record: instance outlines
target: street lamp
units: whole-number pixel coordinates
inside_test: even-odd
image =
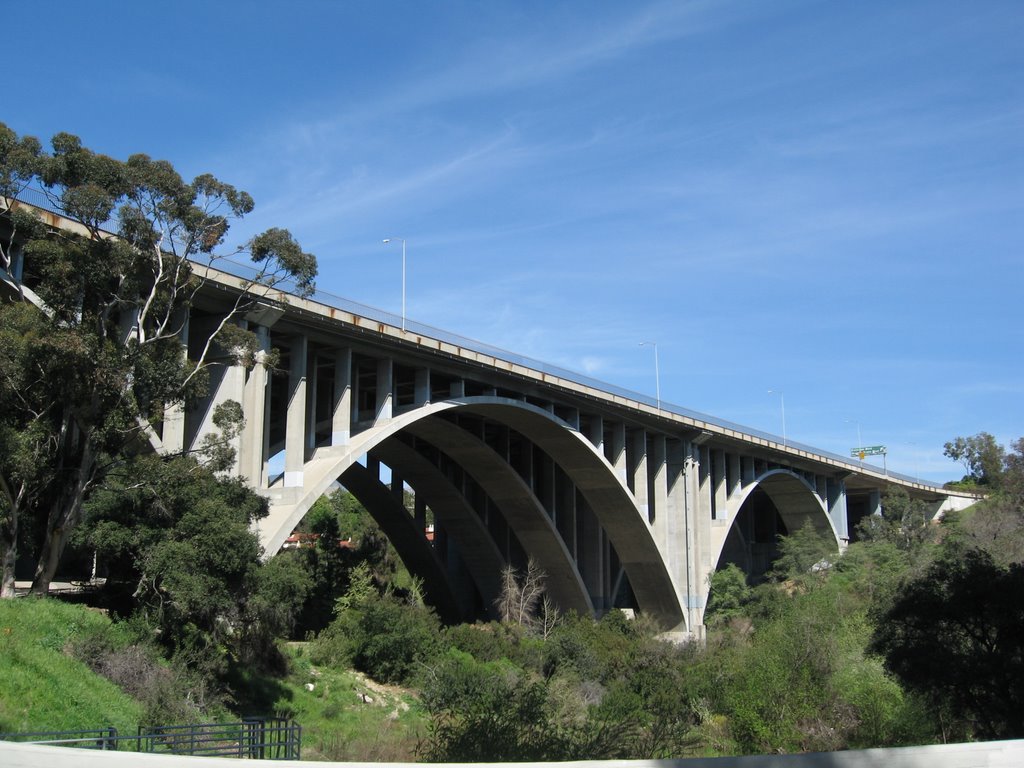
[[[786,420],[785,415],[784,392],[780,390],[773,390],[769,389],[768,394],[780,394],[781,413],[782,417],[783,446],[787,447]]]
[[[657,407],[660,412],[661,408],[660,385],[660,375],[657,343],[655,342],[644,341],[639,344],[641,346],[652,346],[654,351],[656,382],[656,395]]]
[[[406,327],[406,238],[384,238],[382,244],[388,244],[393,240],[400,240],[402,244],[402,315],[401,328],[404,334]]]

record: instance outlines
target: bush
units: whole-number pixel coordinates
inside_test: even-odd
[[[443,646],[439,620],[433,612],[423,606],[404,603],[388,595],[379,599],[370,600],[343,611],[321,635],[315,643],[311,656],[316,663],[339,665],[349,663],[380,682],[399,684],[409,683],[420,665],[439,654]]]

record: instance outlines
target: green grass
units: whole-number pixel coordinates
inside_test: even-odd
[[[24,598],[0,601],[0,732],[88,729],[111,726],[126,734],[133,734],[142,717],[142,705],[64,651],[78,638],[109,628],[107,616],[85,607],[56,601]],[[303,727],[302,750],[304,759],[351,761],[414,761],[416,747],[425,731],[427,719],[415,697],[403,689],[379,686],[353,671],[312,666],[303,643],[293,643],[286,650],[292,672],[284,679],[247,675],[235,679],[239,708],[246,715],[278,715],[296,720]]]
[[[294,718],[303,728],[303,755],[304,759],[346,761],[410,761],[415,759],[415,749],[426,728],[427,719],[417,700],[405,690],[368,683],[365,678],[351,671],[314,666],[308,661],[304,644],[294,643],[288,649],[292,672],[284,685],[286,690],[276,704],[277,713]]]
[[[133,733],[140,718],[141,706],[116,686],[64,652],[69,643],[85,632],[96,631],[110,622],[104,615],[84,607],[55,601],[24,598],[0,601],[0,731],[71,730],[113,726],[123,733]]]

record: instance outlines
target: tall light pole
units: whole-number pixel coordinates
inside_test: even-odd
[[[402,244],[402,313],[401,328],[404,334],[406,327],[406,238],[384,238],[382,244],[388,244],[393,240],[400,240]]]
[[[658,347],[656,342],[643,341],[638,345],[643,346],[652,346],[654,351],[656,382],[656,395],[657,407],[660,412],[661,408],[660,385],[660,375],[658,353]]]
[[[780,390],[775,390],[769,389],[767,394],[779,394],[780,398],[782,421],[782,428],[783,446],[787,447],[786,420],[785,415],[784,392]]]

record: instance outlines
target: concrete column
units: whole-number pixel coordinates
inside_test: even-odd
[[[666,477],[665,498],[665,513],[657,515],[655,523],[654,537],[662,553],[678,592],[680,586],[684,584],[686,558],[685,541],[686,509],[683,441],[678,439],[666,440],[664,448],[665,473]]]
[[[22,283],[24,266],[24,247],[21,245],[13,245],[10,250],[11,258],[11,263],[9,267],[9,275],[15,282]]]
[[[567,410],[564,420],[574,429],[578,431],[580,424],[579,412],[578,409],[572,408]]]
[[[414,495],[414,516],[419,530],[425,533],[426,529],[426,518],[427,506],[425,500],[418,495]]]
[[[415,372],[415,386],[414,401],[415,405],[420,406],[425,405],[430,403],[431,394],[430,371],[429,367],[418,368]]]
[[[305,461],[306,429],[306,385],[308,341],[304,335],[293,338],[290,349],[289,394],[286,419],[285,448],[285,468],[284,483],[285,487],[301,487],[303,483],[303,472]]]
[[[649,522],[651,518],[649,491],[648,462],[647,449],[647,432],[641,429],[634,432],[631,436],[631,442],[634,465],[633,470],[632,487],[636,504],[644,519]]]
[[[465,397],[465,381],[460,379],[452,382],[450,386],[450,397],[454,399]]]
[[[391,470],[391,482],[390,489],[392,494],[396,501],[404,507],[404,480],[399,471],[392,467]]]
[[[185,413],[181,402],[175,402],[165,408],[163,425],[161,432],[161,440],[166,453],[182,453],[185,448],[185,436],[186,430]],[[180,317],[175,319],[181,324],[181,329],[178,335],[178,339],[181,345],[181,354],[183,359],[187,358],[188,350],[189,317],[188,310],[184,308]],[[248,411],[245,411],[248,423]],[[244,467],[241,472],[245,472]],[[254,479],[258,480],[258,476]]]
[[[869,514],[878,516],[882,516],[882,508],[881,493],[879,489],[874,489],[870,491],[868,504]]]
[[[693,459],[698,462],[698,500],[701,509],[706,511],[708,520],[713,519],[712,508],[711,457],[710,449],[706,446],[700,445],[692,445],[692,451]]]
[[[717,520],[727,520],[727,490],[726,455],[723,450],[711,450],[712,464],[712,477],[713,485],[712,492],[713,506],[713,518]]]
[[[847,499],[844,479],[840,476],[829,481],[828,500],[828,512],[841,543],[849,542],[847,503]]]
[[[388,358],[379,360],[377,364],[376,382],[375,424],[387,423],[392,418],[393,398],[393,361]]]
[[[317,425],[316,405],[318,401],[319,375],[318,363],[320,355],[314,354],[307,354],[306,432],[305,455],[311,456],[316,447]]]
[[[587,438],[600,454],[604,456],[604,419],[599,415],[595,414],[590,418]]]
[[[649,509],[649,520],[653,528],[652,532],[656,541],[665,539],[667,535],[668,477],[666,453],[666,439],[664,435],[658,434],[651,437],[649,471],[650,482]]]
[[[243,410],[246,420],[242,435],[242,442],[240,458],[240,473],[258,487],[265,487],[267,481],[266,454],[268,438],[267,407],[269,376],[263,361],[270,350],[270,334],[268,329],[258,325],[254,330],[258,341],[258,348],[255,366],[248,372],[243,397]]]
[[[540,467],[535,467],[535,471],[539,473],[539,478],[535,475],[535,479],[540,480],[540,493],[536,494],[540,502],[556,525],[558,521],[556,498],[556,471],[553,459],[545,454],[541,454]]]
[[[577,561],[576,522],[576,489],[571,480],[561,468],[554,466],[554,472],[555,488],[554,501],[557,529],[573,561]]]
[[[611,457],[610,462],[623,484],[626,485],[627,481],[627,464],[626,441],[626,432],[624,423],[618,422],[614,422],[611,428]]]
[[[578,500],[577,512],[579,522],[578,551],[578,566],[582,577],[596,609],[601,610],[607,609],[609,601],[607,595],[607,562],[605,558],[605,547],[600,526],[595,516],[583,500]]]
[[[120,312],[119,323],[120,342],[123,346],[129,339],[138,335],[139,321],[141,311],[140,307],[135,306]]]
[[[686,592],[685,603],[687,611],[689,629],[695,638],[702,639],[704,635],[703,619],[707,592],[706,579],[711,566],[707,562],[710,558],[710,516],[701,503],[702,456],[707,452],[692,443],[687,446],[684,456],[684,484],[685,502]]]
[[[741,477],[741,482],[744,487],[753,484],[755,477],[755,472],[754,459],[750,457],[740,457]]]
[[[381,464],[379,460],[371,455],[367,455],[366,458],[365,464],[369,473],[373,479],[379,482],[381,473],[380,470]]]
[[[351,435],[352,413],[352,354],[351,349],[345,348],[336,351],[334,359],[334,383],[332,401],[333,408],[332,421],[332,435],[331,444],[335,446],[343,446],[349,443]]]
[[[735,454],[727,454],[728,466],[728,472],[730,483],[727,493],[728,497],[730,498],[741,491],[742,483],[740,461],[740,457]]]
[[[819,498],[826,507],[826,509],[828,504],[827,481],[827,477],[824,475],[815,475],[814,482],[815,491]]]

